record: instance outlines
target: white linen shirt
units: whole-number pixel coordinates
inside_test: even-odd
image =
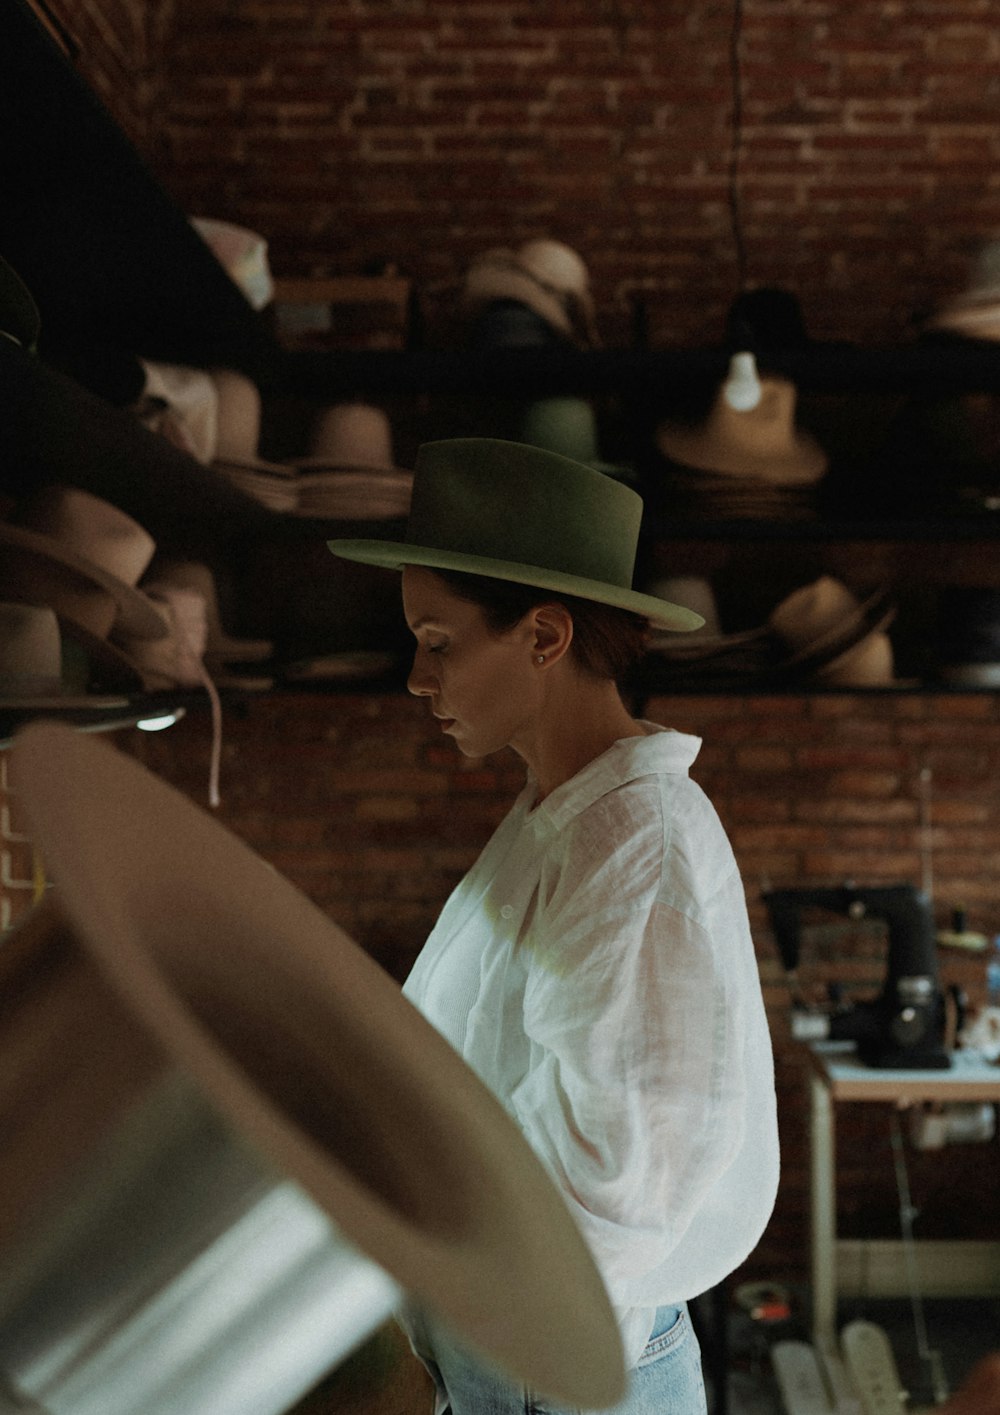
[[[629,1366],[635,1366],[651,1332],[655,1308],[695,1297],[739,1266],[756,1244],[772,1210],[778,1178],[778,1145],[771,1045],[740,876],[726,835],[709,800],[687,774],[701,739],[644,722],[645,736],[622,739],[536,806],[537,783],[529,782],[471,870],[452,893],[407,980],[403,991],[502,1101],[562,1192],[593,1254],[618,1313]]]

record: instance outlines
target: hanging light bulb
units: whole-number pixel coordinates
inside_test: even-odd
[[[736,411],[750,411],[759,405],[762,395],[762,390],[754,354],[747,351],[732,354],[727,378],[722,390],[726,403]]]

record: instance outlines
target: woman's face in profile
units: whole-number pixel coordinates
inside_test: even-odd
[[[455,595],[445,582],[430,569],[407,565],[402,572],[404,616],[416,640],[414,663],[406,684],[412,694],[427,698],[433,715],[442,723],[442,731],[453,738],[464,755],[484,757],[514,743],[526,727],[537,704],[537,675],[534,671],[534,630],[528,616],[504,634],[489,630],[480,607]]]

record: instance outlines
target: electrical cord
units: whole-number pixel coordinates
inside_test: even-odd
[[[734,0],[730,42],[730,61],[732,104],[731,135],[728,190],[731,226],[736,257],[738,290],[744,291],[747,281],[747,259],[742,220],[740,181],[740,167],[742,151],[743,112],[742,101],[742,40],[743,18],[742,0]]]

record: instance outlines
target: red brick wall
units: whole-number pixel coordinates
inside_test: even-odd
[[[645,709],[652,719],[700,734],[705,741],[693,773],[714,800],[732,838],[746,885],[777,1056],[784,1169],[775,1216],[745,1272],[772,1279],[801,1280],[806,1272],[808,1195],[804,1065],[799,1045],[789,1038],[786,990],[759,894],[764,878],[774,884],[920,882],[930,842],[937,913],[945,926],[953,903],[966,903],[971,929],[1000,931],[1000,700],[990,696],[888,695],[883,696],[659,698]],[[254,702],[244,719],[229,713],[225,727],[220,818],[340,923],[399,979],[403,977],[448,892],[501,818],[524,777],[514,756],[470,765],[438,733],[421,703],[397,695],[343,696],[284,693]],[[911,1155],[911,1181],[923,1236],[997,1237],[995,1141],[986,1163],[982,1145]],[[841,1107],[839,1119],[841,1228],[848,1236],[899,1236],[887,1106]],[[121,744],[204,806],[207,796],[209,738],[205,718],[193,715],[161,735],[126,734]],[[882,945],[869,943],[875,962],[859,963],[852,953],[825,963],[803,950],[803,981],[846,976],[858,996],[881,975]],[[982,1000],[983,959],[941,948],[942,980],[963,985],[974,1004]],[[929,843],[921,826],[920,773],[932,770]]]
[[[654,343],[702,342],[716,337],[738,279],[729,208],[732,100],[729,61],[734,4],[560,3],[286,0],[53,1],[81,45],[80,66],[186,210],[242,221],[269,236],[275,273],[338,273],[393,260],[415,275],[428,310],[446,309],[448,287],[481,249],[543,232],[571,242],[590,265],[606,342],[627,342],[633,297],[648,298]],[[999,34],[990,0],[925,0],[910,6],[866,0],[743,0],[741,194],[749,278],[794,289],[815,337],[878,341],[904,338],[915,315],[964,283],[966,259],[1000,228]],[[884,697],[706,698],[655,702],[650,714],[706,737],[697,772],[730,829],[748,887],[778,1052],[785,1168],[776,1216],[751,1266],[770,1278],[804,1272],[806,1188],[801,1055],[788,1041],[784,990],[757,896],[763,874],[773,882],[920,881],[923,861],[917,782],[923,766],[933,768],[933,868],[940,921],[961,901],[975,929],[1000,930],[1000,701],[988,696],[889,695]],[[277,695],[227,719],[221,816],[401,977],[444,898],[510,800],[519,774],[511,767],[462,768],[416,704],[402,698]],[[995,1213],[994,1170],[978,1148],[957,1148],[915,1159],[913,1184],[923,1232],[977,1235]],[[840,1199],[846,1228],[894,1233],[895,1205],[884,1113],[844,1116]],[[204,719],[190,717],[159,739],[130,734],[125,745],[201,802],[206,798],[208,741]],[[977,991],[982,962],[941,952],[946,977]]]
[[[151,125],[148,154],[168,187],[188,210],[241,221],[269,236],[277,274],[342,273],[376,261],[395,261],[416,277],[431,316],[470,257],[490,247],[545,233],[573,244],[591,268],[606,342],[626,342],[634,297],[646,297],[656,344],[714,340],[739,281],[728,199],[734,133],[731,49],[736,3],[669,4],[662,0],[459,3],[455,0],[417,0],[402,7],[379,0],[172,0],[160,60],[161,93]],[[743,0],[740,190],[749,279],[794,289],[814,337],[892,342],[908,333],[914,316],[964,284],[967,258],[1000,228],[998,95],[1000,34],[990,0],[926,0],[917,6],[854,0]]]

